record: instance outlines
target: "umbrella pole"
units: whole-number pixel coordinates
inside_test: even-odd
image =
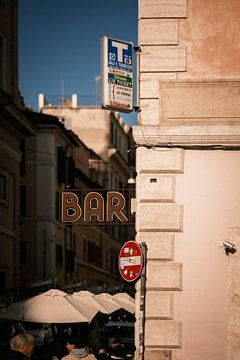
[[[58,336],[58,333],[57,333],[55,325],[51,324],[51,328],[55,344],[57,345],[57,349],[58,355],[61,359],[61,349]]]
[[[95,315],[94,322],[96,328],[98,339],[102,342],[100,343],[104,342],[101,340],[103,340],[101,335],[98,322],[96,318],[96,317]]]

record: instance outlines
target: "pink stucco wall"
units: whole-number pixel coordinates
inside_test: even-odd
[[[180,78],[209,77],[213,78],[220,77],[232,77],[240,74],[240,61],[239,63],[240,54],[240,0],[234,0],[229,1],[223,0],[203,0],[199,1],[193,0],[187,0],[187,19],[180,20],[180,27],[179,40],[181,45],[187,45],[187,73],[179,74]]]
[[[227,349],[227,304],[228,282],[228,267],[229,257],[233,255],[226,256],[221,243],[228,238],[228,228],[240,226],[240,153],[231,151],[185,151],[185,157],[184,174],[176,176],[176,202],[184,205],[183,233],[176,234],[175,253],[175,261],[183,263],[183,292],[175,293],[174,310],[174,320],[182,320],[182,350],[174,350],[174,360],[180,359],[189,360],[225,360]]]

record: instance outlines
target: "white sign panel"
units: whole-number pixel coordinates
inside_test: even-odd
[[[104,108],[121,112],[129,112],[133,111],[133,43],[114,39],[105,36],[102,39],[102,104]]]

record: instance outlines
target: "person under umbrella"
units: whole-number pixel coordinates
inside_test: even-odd
[[[126,357],[126,350],[124,344],[121,343],[119,338],[116,338],[112,343],[109,353],[110,355],[110,359],[119,360],[124,360]]]
[[[105,348],[104,347],[100,347],[98,350],[97,356],[97,360],[109,360],[109,356]]]
[[[19,334],[14,337],[10,340],[10,345],[11,351],[9,354],[9,359],[14,360],[29,360],[33,352],[34,346],[34,338],[30,334],[24,333],[23,334]]]
[[[67,342],[66,347],[69,353],[69,354],[61,358],[63,359],[60,360],[77,360],[81,359],[86,360],[96,360],[95,356],[92,354],[90,354],[86,346],[83,347],[79,338],[70,336]]]

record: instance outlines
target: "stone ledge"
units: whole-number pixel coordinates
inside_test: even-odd
[[[177,291],[182,291],[182,263],[169,262],[169,263],[158,261],[148,261],[147,268],[147,277],[146,286],[148,291],[153,290]]]
[[[139,0],[139,18],[185,18],[187,15],[187,4],[186,0],[171,0],[167,1],[161,0]]]
[[[146,348],[179,348],[181,347],[182,327],[181,329],[182,324],[180,321],[166,320],[147,320],[145,327],[145,344]]]
[[[236,80],[235,81],[225,80],[216,80],[174,81],[159,81],[160,91],[160,105],[161,111],[159,121],[161,125],[210,125],[214,124],[219,125],[223,125],[240,124],[240,109],[239,100],[240,82]]]
[[[141,114],[140,112],[139,116],[141,117],[141,121],[142,125],[151,125],[155,126],[159,124],[159,100],[157,99],[140,99]]]
[[[133,126],[133,134],[137,145],[142,145],[150,148],[159,145],[167,149],[170,145],[173,149],[175,146],[218,146],[216,145],[225,146],[240,146],[240,125],[194,125],[184,125],[172,126]]]
[[[144,359],[147,360],[171,360],[172,358],[172,354],[171,350],[167,350],[153,349],[147,349],[149,350],[145,350]]]
[[[179,41],[178,36],[178,19],[141,19],[139,22],[139,42],[138,40],[139,45],[177,45]]]
[[[183,223],[183,206],[179,204],[169,203],[137,203],[137,210],[138,218],[136,222],[136,227],[137,231],[163,231],[178,232],[182,231]]]
[[[145,45],[141,47],[142,50],[140,54],[140,61],[139,59],[140,67],[140,72],[185,72],[187,64],[187,56],[186,47],[182,46],[147,46]]]
[[[175,180],[174,176],[161,175],[151,174],[140,174],[137,178],[137,183],[140,182],[141,186],[137,186],[137,198],[139,202],[168,202],[173,203],[175,200]]]
[[[154,291],[147,291],[146,296],[146,319],[151,319],[151,320],[155,319],[169,320],[173,319],[173,293],[174,292],[153,290]]]
[[[176,78],[177,74],[175,72],[171,73],[171,72],[158,73],[144,72],[145,73],[140,73],[140,99],[149,98],[155,99],[159,99],[159,82],[165,80],[163,81],[170,80],[176,80]]]
[[[181,149],[154,149],[143,147],[137,148],[136,161],[137,173],[144,173],[158,174],[162,173],[164,174],[184,173],[184,151]]]
[[[137,239],[138,243],[145,242],[147,245],[147,256],[148,260],[159,261],[159,260],[164,261],[169,261],[174,260],[174,234],[165,233],[159,232],[139,232],[137,235]]]

